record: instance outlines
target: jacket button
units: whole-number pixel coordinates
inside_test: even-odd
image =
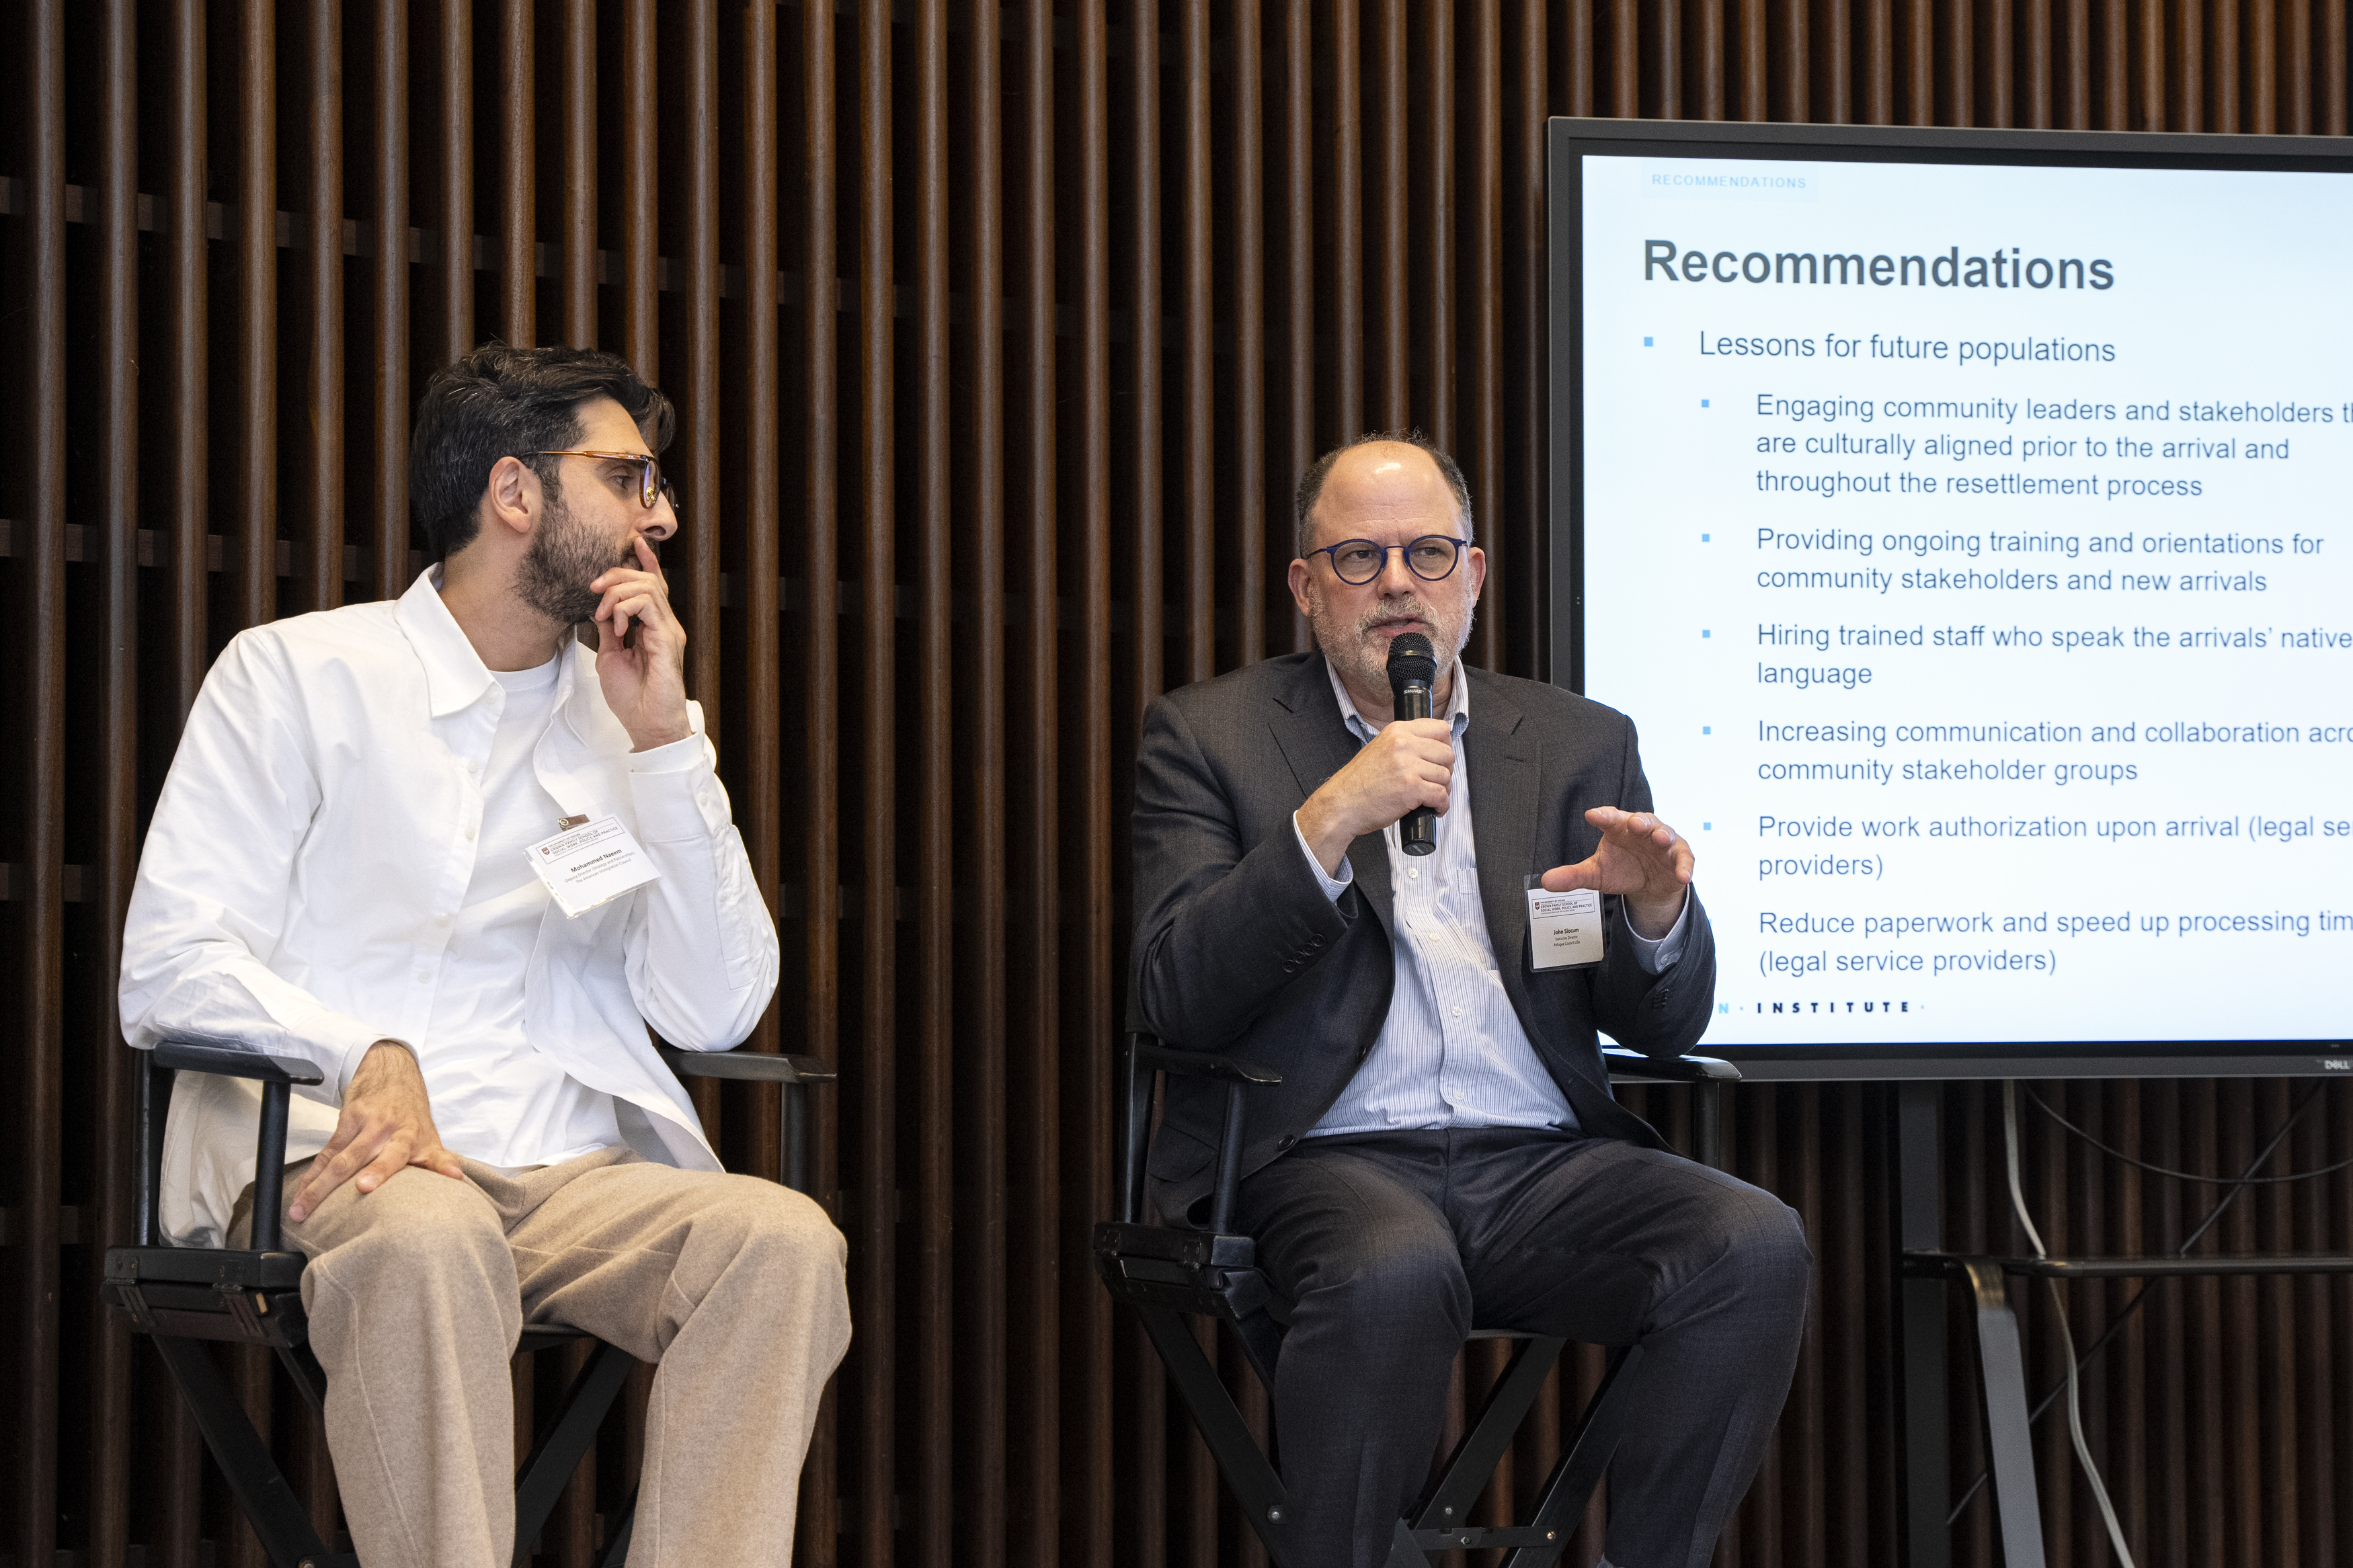
[[[1285,1134],[1278,1139],[1276,1146],[1279,1151],[1287,1151],[1298,1142],[1295,1135]]]

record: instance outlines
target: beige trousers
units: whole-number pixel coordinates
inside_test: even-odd
[[[785,1187],[746,1176],[683,1172],[614,1149],[511,1177],[468,1160],[466,1183],[410,1167],[364,1197],[346,1183],[286,1236],[311,1258],[301,1286],[313,1349],[328,1376],[325,1428],[354,1549],[366,1568],[508,1568],[513,1552],[513,1418],[509,1364],[523,1323],[562,1324],[594,1335],[659,1368],[652,1384],[628,1568],[787,1567],[791,1560],[797,1481],[825,1384],[849,1342],[844,1239],[815,1202]],[[295,1192],[308,1162],[289,1168],[286,1192]],[[248,1233],[249,1188],[234,1229]]]

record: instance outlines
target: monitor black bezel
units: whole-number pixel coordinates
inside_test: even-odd
[[[2029,166],[2353,173],[2353,150],[2343,138],[1841,126],[1555,119],[1546,125],[1547,414],[1547,675],[1555,683],[1581,693],[1585,679],[1581,156],[1689,157],[1714,160],[1806,160]],[[1737,1062],[1747,1078],[1783,1079],[2285,1076],[2353,1076],[2353,1041],[2333,1039],[2051,1042],[2042,1051],[2013,1042],[1940,1042],[1697,1047]]]

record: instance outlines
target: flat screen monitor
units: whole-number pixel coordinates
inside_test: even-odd
[[[1547,139],[1552,678],[1634,717],[1659,810],[1694,842],[1719,950],[1716,1011],[1702,1048],[1767,1078],[2353,1072],[2353,156],[2317,140],[1753,127],[1554,120]]]

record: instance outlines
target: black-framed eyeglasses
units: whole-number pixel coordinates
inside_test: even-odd
[[[682,502],[675,482],[663,477],[659,459],[653,456],[640,453],[576,449],[542,450],[534,455],[572,456],[632,464],[638,470],[639,500],[649,510],[659,499],[669,500],[674,513],[682,517]]]
[[[1428,534],[1401,545],[1385,546],[1368,540],[1346,540],[1309,553],[1328,555],[1335,573],[1344,584],[1361,586],[1376,580],[1386,570],[1391,551],[1402,552],[1406,563],[1414,575],[1425,581],[1438,582],[1450,576],[1472,540]]]

